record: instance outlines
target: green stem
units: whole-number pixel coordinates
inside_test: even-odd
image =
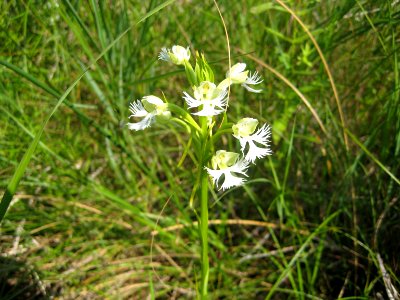
[[[203,168],[207,165],[208,137],[207,117],[200,117],[201,130],[202,134],[202,143],[200,165],[199,173],[200,177],[200,214],[199,231],[201,243],[201,275],[200,298],[202,300],[208,300],[208,290],[209,268],[208,243],[208,176],[207,171]]]
[[[209,268],[208,245],[208,175],[206,171],[202,169],[201,182],[200,197],[201,207],[199,228],[201,240],[201,276],[200,299],[204,300],[208,299],[208,290]]]

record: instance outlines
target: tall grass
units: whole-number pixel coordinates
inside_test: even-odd
[[[155,62],[160,47],[181,44],[204,50],[215,69],[222,73],[227,69],[228,57],[224,28],[213,1],[76,1],[67,0],[59,2],[3,1],[0,5],[0,111],[0,185],[12,202],[0,227],[0,296],[8,300],[33,297],[157,299],[193,299],[200,279],[195,276],[200,271],[197,226],[189,206],[191,183],[194,179],[193,165],[187,157],[193,157],[187,137],[163,127],[133,135],[127,129],[128,103],[147,94],[160,93],[171,95],[177,104],[182,104],[182,95],[176,92],[184,89],[183,71],[177,67],[175,71]],[[272,158],[258,165],[247,185],[224,193],[212,192],[209,235],[210,275],[210,299],[385,299],[399,291],[399,212],[400,116],[398,47],[400,11],[398,1],[285,1],[289,11],[277,1],[237,1],[219,0],[218,4],[229,34],[232,62],[244,61],[264,76],[263,93],[257,96],[236,89],[230,100],[230,110],[237,116],[247,115],[272,124],[274,141]],[[234,148],[236,142],[228,137],[224,142]],[[337,89],[337,99],[332,88],[332,81]],[[329,80],[327,66],[333,76]]]

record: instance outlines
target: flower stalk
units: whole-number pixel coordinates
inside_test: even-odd
[[[208,297],[208,290],[209,268],[208,243],[208,175],[206,171],[202,169],[201,172],[200,202],[200,214],[199,231],[201,239],[201,275],[200,298],[202,300],[206,300]]]
[[[200,248],[201,268],[200,295],[200,299],[204,300],[208,299],[208,291],[209,269],[208,241],[208,175],[205,169],[201,167],[199,168],[200,184],[199,195],[200,207],[200,211],[199,230],[201,249]],[[209,139],[209,132],[207,124],[209,119],[206,117],[200,117],[200,121],[202,130],[202,138],[201,153],[200,166],[204,166],[208,164],[208,157],[209,147],[208,143]]]

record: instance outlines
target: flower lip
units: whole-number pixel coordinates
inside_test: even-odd
[[[169,49],[168,49],[165,47],[163,47],[160,52],[158,56],[158,57],[159,60],[163,60],[169,62],[171,62],[169,55]]]
[[[148,113],[144,108],[141,101],[139,100],[138,100],[135,102],[130,103],[129,108],[129,109],[132,114],[128,117],[145,117]]]
[[[250,87],[249,85],[255,85],[259,84],[263,81],[257,71],[256,70],[253,74],[249,73],[249,75],[243,84],[241,85],[249,91],[254,93],[258,93],[262,92],[262,89],[255,89]]]

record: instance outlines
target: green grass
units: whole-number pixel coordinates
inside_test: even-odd
[[[195,215],[188,205],[194,177],[191,149],[182,164],[178,164],[187,149],[188,137],[175,129],[157,126],[143,132],[132,132],[126,129],[129,102],[148,94],[165,95],[171,103],[182,105],[182,92],[188,89],[181,69],[156,60],[161,47],[181,44],[203,51],[216,70],[217,80],[222,80],[228,64],[227,45],[223,26],[213,1],[85,1],[64,0],[47,4],[31,1],[2,1],[0,7],[0,187],[11,204],[0,228],[0,299],[19,299],[63,297],[67,299],[191,299],[200,283],[199,246]],[[228,30],[233,62],[244,61],[264,77],[262,95],[250,94],[234,86],[228,116],[233,122],[247,115],[272,124],[274,156],[257,164],[247,185],[224,193],[212,192],[209,220],[240,220],[235,224],[215,224],[210,226],[210,299],[359,299],[388,298],[388,288],[383,279],[379,256],[393,286],[400,291],[398,232],[400,228],[399,215],[400,115],[398,42],[399,37],[400,11],[396,1],[285,1],[315,38],[333,75],[345,121],[344,129],[333,90],[320,56],[304,29],[278,2],[257,0],[239,1],[219,0],[219,5]],[[239,146],[228,135],[224,142],[232,148]],[[161,232],[154,237],[154,247],[150,250],[153,229]],[[315,114],[327,130],[322,131]],[[249,226],[244,220],[260,221]],[[176,223],[185,225],[169,231]],[[310,103],[308,108],[299,93]],[[344,133],[348,138],[348,149],[345,144]]]

